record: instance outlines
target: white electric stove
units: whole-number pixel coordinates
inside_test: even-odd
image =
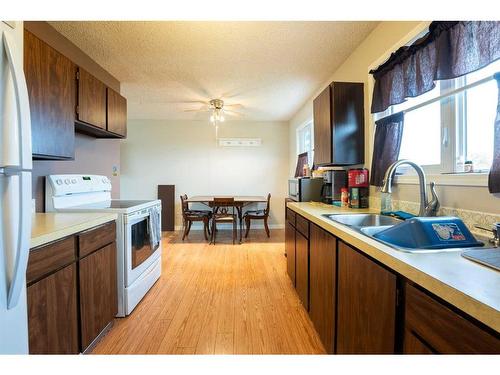
[[[45,201],[46,205],[46,212],[110,212],[118,214],[117,225],[117,252],[118,316],[122,317],[130,314],[147,292],[161,275],[161,202],[157,200],[111,200],[111,182],[106,176],[69,174],[71,175],[51,175],[46,177]]]

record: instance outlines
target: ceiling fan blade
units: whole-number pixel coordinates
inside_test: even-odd
[[[227,115],[233,117],[243,117],[244,115],[244,114],[239,112],[228,110],[230,111],[226,110],[225,113]]]
[[[233,114],[239,114],[243,115],[243,113],[229,109],[224,109],[225,114],[226,113]]]
[[[226,104],[225,103],[224,108],[228,107],[231,108],[244,108],[244,106],[243,105],[239,103],[234,103],[236,104]]]
[[[188,105],[197,104],[201,104],[208,107],[210,102],[201,100],[195,100],[191,101],[187,100],[189,101],[169,101],[164,103],[173,104],[184,104]]]
[[[209,109],[201,108],[199,109],[186,109],[182,111],[184,112],[209,112]]]

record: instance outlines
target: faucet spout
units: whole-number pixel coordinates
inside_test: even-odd
[[[431,181],[430,184],[430,189],[432,198],[430,202],[426,205],[426,215],[424,216],[436,216],[438,211],[440,207],[440,203],[437,195],[435,187],[435,183]]]
[[[394,177],[397,168],[402,165],[408,165],[412,167],[416,172],[419,180],[420,202],[419,216],[435,216],[435,212],[433,210],[428,210],[428,204],[426,186],[426,178],[423,169],[417,164],[409,160],[402,159],[397,161],[390,165],[385,174],[384,181],[381,191],[383,193],[392,193],[392,180]],[[437,202],[437,195],[435,198]],[[430,212],[433,211],[434,215]],[[435,190],[433,194],[435,194]]]

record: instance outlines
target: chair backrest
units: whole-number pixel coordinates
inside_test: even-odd
[[[183,217],[185,214],[187,210],[188,212],[188,204],[187,200],[188,198],[186,194],[180,196],[181,202],[182,211]]]
[[[268,216],[270,211],[270,202],[271,194],[269,193],[267,197],[267,205],[265,211],[265,215]]]
[[[213,202],[213,211],[214,215],[217,214],[228,214],[228,208],[231,208],[231,211],[234,215],[234,197],[214,197]],[[220,207],[222,209],[219,211]]]
[[[215,206],[222,207],[227,207],[234,206],[234,197],[214,197],[213,201],[213,205]]]

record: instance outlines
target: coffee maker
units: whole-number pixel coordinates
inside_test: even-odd
[[[322,202],[324,203],[331,204],[335,201],[341,201],[341,189],[347,187],[347,171],[343,170],[327,170],[323,176],[323,185],[321,191]]]

